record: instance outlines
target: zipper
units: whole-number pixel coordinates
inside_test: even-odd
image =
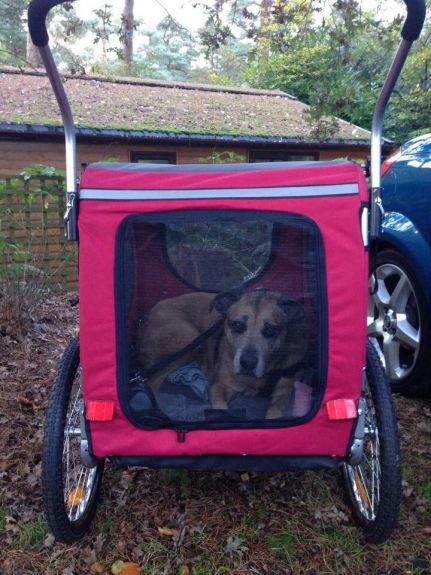
[[[177,442],[180,443],[185,443],[186,439],[186,435],[187,431],[183,429],[176,429],[177,437]]]

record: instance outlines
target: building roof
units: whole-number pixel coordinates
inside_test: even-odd
[[[309,107],[290,95],[278,90],[263,90],[129,78],[109,78],[95,75],[79,76],[65,75],[64,79],[79,134],[124,137],[143,135],[182,140],[186,138],[227,140],[308,143],[319,141],[304,114]],[[55,98],[46,75],[41,72],[6,67],[0,69],[0,131],[8,133],[58,133],[62,122]],[[358,145],[368,144],[371,132],[339,119],[338,130],[330,139],[331,143]]]

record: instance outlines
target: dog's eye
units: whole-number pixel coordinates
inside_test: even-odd
[[[237,321],[234,321],[230,322],[230,326],[231,330],[235,333],[240,334],[245,332],[247,327],[245,323],[246,322],[235,320]]]
[[[280,328],[276,326],[269,324],[265,324],[263,329],[262,331],[262,335],[266,338],[273,338],[277,336],[280,332]]]

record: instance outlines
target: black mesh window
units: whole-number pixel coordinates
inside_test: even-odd
[[[318,407],[323,393],[326,373],[326,297],[322,243],[319,230],[312,221],[295,215],[266,212],[186,211],[127,217],[118,232],[116,260],[116,291],[119,393],[123,409],[134,423],[145,428],[172,427],[179,429],[245,427],[265,427],[297,424],[312,416]]]
[[[273,223],[264,221],[260,222],[252,221],[248,222],[226,221],[222,222],[205,222],[173,224],[166,226],[166,247],[169,261],[173,270],[181,277],[184,282],[200,290],[217,291],[239,287],[259,276],[270,260],[271,252]]]

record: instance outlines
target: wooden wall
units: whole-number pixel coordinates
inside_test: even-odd
[[[198,158],[207,158],[214,152],[232,151],[244,156],[246,163],[248,159],[248,148],[238,148],[199,146],[173,146],[109,144],[78,143],[78,169],[83,161],[89,163],[114,158],[122,162],[128,162],[132,151],[144,152],[149,151],[177,152],[177,163],[181,164],[190,163],[200,163]],[[0,140],[0,175],[19,174],[24,168],[37,164],[41,164],[54,167],[61,170],[65,170],[64,147],[63,142],[35,141],[12,141]],[[321,150],[319,154],[319,159],[326,160],[348,156],[353,159],[365,159],[368,153],[367,149],[351,150],[339,147],[339,149]],[[292,148],[293,154],[298,152]]]
[[[184,146],[148,146],[141,145],[107,144],[77,143],[78,169],[82,162],[92,163],[98,161],[102,161],[114,158],[121,162],[129,162],[131,151],[144,152],[177,152],[177,163],[181,164],[190,163],[200,163],[198,158],[205,158],[215,152],[233,151],[237,154],[241,154],[248,162],[248,152],[246,148],[209,147],[199,146],[190,147]],[[54,142],[42,141],[38,142],[24,141],[0,141],[0,175],[19,174],[24,168],[36,164],[41,164],[54,167],[61,170],[65,170],[64,147],[63,142]]]
[[[42,181],[34,177],[26,183],[23,178],[10,178],[18,175],[24,168],[37,164],[54,167],[60,170],[65,170],[64,147],[63,142],[0,141],[0,218],[2,222],[0,241],[16,244],[23,255],[21,263],[25,263],[31,251],[31,263],[38,267],[43,266],[48,275],[52,274],[51,283],[67,289],[77,289],[77,258],[76,245],[65,243],[63,233],[63,220],[64,202],[61,182],[50,182],[49,178]],[[197,146],[136,146],[120,144],[100,144],[78,143],[78,169],[83,161],[89,163],[116,158],[117,161],[128,162],[132,151],[142,152],[151,151],[176,152],[178,164],[196,163],[216,152],[232,151],[243,156],[244,161],[248,161],[248,150],[244,148],[211,147]],[[326,160],[344,157],[363,159],[367,157],[367,150],[352,151],[340,148],[333,150],[320,151],[319,159]],[[0,265],[7,262],[6,251],[0,259]],[[299,153],[292,148],[293,153]]]

